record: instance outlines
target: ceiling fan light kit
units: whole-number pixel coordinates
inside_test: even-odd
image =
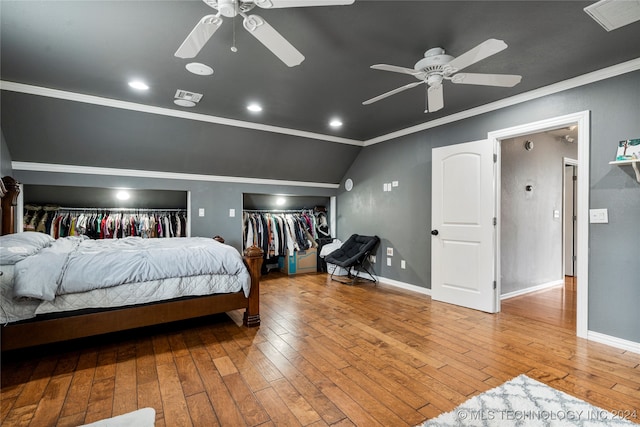
[[[503,40],[489,39],[456,58],[446,54],[444,49],[438,47],[427,50],[423,58],[416,63],[413,69],[385,64],[376,64],[370,67],[374,69],[412,75],[419,80],[370,99],[363,102],[362,105],[368,105],[395,94],[422,84],[427,84],[425,113],[438,111],[444,107],[443,80],[448,80],[455,84],[464,84],[507,87],[512,87],[519,83],[522,77],[518,75],[464,73],[457,73],[467,67],[507,48],[507,44]]]

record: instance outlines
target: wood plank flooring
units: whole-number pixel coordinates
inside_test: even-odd
[[[640,355],[576,338],[572,328],[550,316],[544,302],[527,304],[531,310],[524,310],[511,300],[500,314],[492,315],[432,301],[429,297],[387,286],[366,284],[350,286],[330,281],[325,274],[288,277],[271,272],[262,283],[261,328],[241,328],[241,312],[170,325],[2,355],[0,422],[3,426],[75,426],[145,407],[156,408],[156,426],[412,426],[451,409],[473,396],[494,387],[522,373],[607,410],[640,410]]]
[[[564,286],[558,286],[544,290],[527,294],[502,301],[501,310],[505,313],[516,315],[550,324],[568,329],[575,332],[576,328],[576,278],[572,276],[565,276],[565,282]]]

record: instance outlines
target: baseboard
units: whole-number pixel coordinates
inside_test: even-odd
[[[629,351],[640,354],[640,343],[627,340],[615,337],[597,332],[591,331],[587,331],[587,340],[593,341],[613,347]]]
[[[564,279],[560,279],[558,280],[549,282],[538,285],[520,290],[507,293],[500,296],[500,300],[504,300],[515,297],[538,291],[550,288],[564,284]]]
[[[380,283],[391,286],[415,292],[429,296],[431,295],[431,289],[430,289],[415,285],[379,276],[375,276]]]

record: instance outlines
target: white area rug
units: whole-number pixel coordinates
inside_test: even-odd
[[[451,426],[525,426],[529,427],[544,426],[583,426],[587,427],[614,426],[638,426],[627,420],[628,418],[640,423],[640,414],[632,408],[620,408],[619,413],[611,413],[530,378],[523,374],[499,386],[472,398],[462,404],[452,411],[425,422],[418,427]]]
[[[155,424],[155,410],[152,408],[144,408],[136,411],[121,415],[111,418],[102,420],[89,424],[84,425],[79,427],[153,427]]]

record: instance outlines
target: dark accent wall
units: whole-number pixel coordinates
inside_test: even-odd
[[[636,310],[640,297],[640,264],[638,257],[640,250],[640,187],[630,167],[611,166],[607,163],[614,159],[617,140],[640,137],[640,72],[637,71],[555,94],[364,148],[342,179],[353,178],[354,188],[349,193],[341,187],[338,197],[338,237],[345,240],[351,233],[377,234],[382,240],[374,269],[381,276],[427,288],[431,287],[430,243],[431,203],[431,149],[435,147],[477,140],[486,139],[488,132],[586,110],[591,110],[590,172],[590,208],[609,208],[609,224],[590,224],[589,248],[589,330],[640,343],[640,311]],[[395,249],[391,268],[382,262],[387,246]],[[383,192],[383,185],[396,180],[400,184],[389,192]],[[401,258],[408,262],[405,271],[399,267]]]
[[[12,159],[7,145],[4,137],[4,133],[0,128],[0,177],[8,176],[12,175],[12,164],[11,166]]]
[[[4,135],[14,161],[18,161],[170,172],[328,183],[338,183],[362,147],[321,140],[192,120],[7,91],[2,91],[0,102]]]

